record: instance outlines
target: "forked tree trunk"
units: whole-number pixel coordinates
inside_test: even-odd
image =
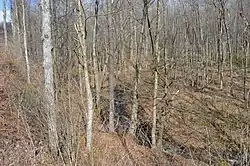
[[[230,71],[230,91],[232,95],[232,91],[233,77],[233,66],[231,50],[230,37],[229,30],[228,26],[226,22],[226,15],[225,11],[226,13],[225,5],[221,0],[220,3],[221,9],[222,25],[220,26],[224,27],[224,31],[226,36],[226,48],[229,59]]]
[[[154,58],[153,64],[154,66],[154,80],[153,99],[153,105],[152,109],[153,113],[152,128],[151,134],[152,140],[152,147],[155,148],[156,148],[156,137],[157,119],[157,104],[158,82],[158,64],[160,56],[159,49],[159,34],[158,36],[159,30],[160,17],[159,12],[160,0],[157,0],[157,6],[156,13],[157,11],[156,18],[156,32],[155,37],[156,35],[155,42],[154,41],[151,27],[150,18],[149,20],[148,5],[149,5],[147,0],[143,0],[145,11],[146,18],[147,20],[149,36],[150,36],[151,46],[152,55]]]
[[[93,116],[93,99],[90,85],[88,69],[87,52],[86,38],[87,38],[86,26],[86,22],[83,20],[85,20],[84,7],[81,1],[82,0],[77,0],[78,8],[77,10],[78,14],[78,22],[76,26],[77,34],[78,34],[78,38],[80,42],[81,46],[80,53],[81,54],[79,60],[80,60],[80,64],[84,67],[83,72],[84,72],[85,86],[87,97],[87,132],[86,137],[87,143],[87,151],[90,152],[92,148],[92,136]]]

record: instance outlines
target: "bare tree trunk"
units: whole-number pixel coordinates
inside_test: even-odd
[[[133,42],[132,41],[133,45],[133,51],[134,49],[133,54],[133,55],[131,59],[132,61],[132,63],[135,59],[135,57],[137,53],[137,47],[138,49],[137,42],[138,44],[137,39],[137,30],[136,21],[134,21],[133,26],[134,31]]]
[[[247,75],[248,62],[249,50],[250,44],[247,40],[246,42],[247,43],[246,47],[246,51],[244,59],[245,63],[244,64],[244,80],[243,78],[244,86],[244,93],[245,107],[247,110],[248,106],[248,102],[247,98],[248,100],[248,95],[246,82],[247,80],[246,81],[247,77],[246,79]]]
[[[223,87],[223,62],[224,60],[222,48],[222,39],[223,33],[222,20],[222,16],[221,11],[222,10],[218,9],[219,11],[218,16],[217,31],[218,29],[217,40],[217,47],[218,63],[218,72],[219,76],[220,88],[222,91]]]
[[[135,43],[134,39],[135,39],[133,35],[135,32],[133,32],[134,30],[133,21],[134,23],[133,16],[133,9],[131,9],[130,12],[130,32],[131,30],[130,35],[130,60],[134,61],[133,60],[135,55],[134,44]]]
[[[15,9],[15,16],[16,22],[15,20],[15,25],[17,29],[17,45],[19,50],[18,50],[20,54],[20,56],[22,56],[21,41],[21,36],[20,25],[19,16],[18,12],[19,14],[17,0],[14,1]]]
[[[145,38],[144,47],[145,53],[145,57],[148,57],[148,43],[149,37],[148,39],[148,34],[145,30]]]
[[[97,61],[96,45],[97,43],[97,33],[98,23],[97,25],[98,17],[98,12],[99,4],[99,0],[96,0],[95,3],[95,18],[93,34],[93,63],[95,79],[95,83],[96,97],[96,105],[98,108],[100,101],[100,86],[99,75]]]
[[[248,107],[248,94],[246,86],[247,86],[247,75],[248,69],[247,71],[248,65],[248,59],[250,46],[249,37],[250,32],[249,28],[249,24],[250,25],[243,12],[244,12],[244,10],[243,5],[241,0],[240,3],[240,15],[242,19],[242,21],[244,25],[243,38],[243,44],[244,42],[243,46],[245,43],[245,49],[244,47],[245,52],[244,61],[244,74],[243,78],[244,94],[245,106],[246,110]]]
[[[130,133],[133,135],[135,135],[136,130],[137,126],[137,114],[139,105],[138,96],[138,88],[140,80],[141,61],[141,57],[143,46],[145,34],[145,24],[146,20],[145,6],[143,9],[143,16],[141,26],[140,38],[139,43],[137,46],[136,60],[135,69],[135,78],[133,94],[133,98],[132,113],[131,122]],[[135,26],[135,30],[136,32],[136,28]]]
[[[27,83],[29,84],[31,83],[30,78],[30,67],[28,54],[27,41],[27,37],[26,22],[26,17],[25,6],[25,2],[26,1],[22,0],[22,9],[23,13],[22,11],[23,17],[23,36],[24,48],[25,56],[27,75]]]
[[[14,12],[13,5],[13,1],[12,0],[8,1],[10,2],[10,10],[11,14],[10,12],[11,17],[11,21],[12,33],[12,40],[15,41],[16,41],[16,27],[15,23],[16,25],[15,21]]]
[[[166,43],[167,35],[166,25],[166,21],[165,19],[167,14],[168,8],[167,6],[168,0],[164,1],[166,2],[162,2],[162,6],[163,6],[162,10],[162,15],[163,21],[162,19],[163,25],[164,41],[163,45],[164,63],[164,68],[165,80],[164,91],[164,95],[163,99],[165,103],[165,104],[162,109],[161,107],[160,119],[159,117],[160,122],[159,137],[157,145],[159,150],[163,151],[163,137],[165,125],[167,109],[168,109],[168,74],[169,70],[168,65],[168,55],[166,47],[167,47]]]
[[[125,37],[124,33],[125,35],[124,30],[125,30],[124,27],[123,22],[119,23],[121,24],[120,27],[121,25],[120,30],[120,38],[121,46],[120,50],[121,48],[120,55],[120,71],[123,72],[125,67],[126,67],[125,60],[125,56],[124,58],[125,54]],[[120,20],[121,22],[122,20],[122,18],[123,14],[121,14],[123,13],[119,14]]]
[[[115,131],[114,120],[114,114],[115,110],[114,105],[114,62],[113,57],[115,55],[110,55],[109,60],[109,96],[110,100],[109,117],[109,130],[110,132],[114,132]]]
[[[222,1],[220,1],[221,5],[221,15],[224,28],[226,37],[226,48],[229,59],[230,69],[230,91],[232,95],[232,91],[233,77],[233,66],[232,62],[233,58],[232,60],[231,47],[229,34],[229,30],[226,22],[225,5]]]
[[[228,27],[226,23],[225,16],[225,12],[223,18],[224,29],[225,27],[226,39],[227,53],[229,57],[230,69],[230,91],[232,92],[233,76],[233,60],[231,51],[231,47],[229,33]]]
[[[108,17],[108,41],[109,47],[108,51],[109,57],[109,97],[110,101],[109,114],[109,130],[110,132],[114,132],[115,131],[114,116],[115,109],[114,106],[114,55],[113,44],[111,40],[111,28],[110,28],[112,24],[112,19],[110,15]],[[111,13],[112,1],[114,0],[108,1],[110,0],[107,0],[107,12],[110,13]]]
[[[156,135],[157,117],[157,105],[158,99],[157,101],[158,94],[157,96],[158,90],[158,64],[160,59],[159,42],[159,37],[158,32],[159,34],[160,15],[159,8],[160,4],[160,0],[158,0],[157,3],[157,14],[156,18],[157,20],[156,31],[155,48],[155,63],[154,80],[154,85],[153,108],[153,119],[152,136],[152,146],[155,147],[156,147]]]
[[[234,46],[235,50],[234,48],[234,53],[236,57],[237,60],[238,58],[238,44],[239,38],[238,40],[239,36],[238,32],[239,26],[238,28],[239,24],[238,26],[239,21],[238,21],[239,19],[238,12],[234,12],[237,14],[235,14],[234,29],[234,34],[235,32],[234,37],[235,41],[234,42]],[[236,5],[236,9],[239,10],[239,3],[237,0]]]
[[[78,68],[79,82],[79,90],[80,96],[81,104],[84,104],[83,89],[83,77],[82,73],[83,73],[82,69],[82,65],[80,64],[78,64]]]
[[[157,104],[158,82],[158,63],[160,58],[159,45],[159,34],[158,36],[159,30],[160,17],[159,12],[160,0],[157,0],[157,13],[156,20],[157,18],[156,25],[156,32],[155,37],[156,35],[155,42],[155,46],[153,40],[153,39],[150,22],[149,20],[148,9],[148,4],[147,0],[144,0],[144,4],[147,18],[148,26],[151,42],[152,55],[154,56],[154,81],[153,100],[153,115],[152,130],[151,134],[152,140],[152,147],[155,148],[156,148],[156,136],[157,118]]]
[[[148,5],[149,5],[147,0],[143,0],[145,11],[148,28],[149,36],[150,36],[151,48],[152,56],[154,56],[154,64],[153,62],[154,68],[154,84],[153,101],[153,118],[151,134],[152,140],[152,147],[155,148],[156,146],[156,125],[157,119],[156,121],[157,115],[157,109],[156,105],[157,100],[156,96],[157,96],[158,83],[158,79],[157,66],[157,55],[158,55],[155,50],[155,47],[153,37],[150,20],[149,17],[148,9]],[[158,11],[159,4],[159,0],[157,0],[157,18],[159,19],[158,15],[159,9]],[[157,22],[158,25],[158,19]],[[159,28],[155,28],[157,29]]]
[[[133,136],[134,135],[136,130],[137,124],[137,115],[139,103],[138,102],[138,88],[140,76],[139,66],[138,62],[136,62],[135,71],[135,79],[133,93],[133,99],[132,112],[131,123],[130,132]],[[136,61],[138,61],[137,59]]]
[[[3,22],[4,36],[5,49],[7,49],[8,43],[8,37],[6,23],[6,0],[2,0],[3,4]]]
[[[79,60],[80,60],[80,64],[84,66],[84,71],[85,85],[87,96],[87,109],[88,113],[87,118],[87,137],[86,135],[87,141],[87,151],[90,152],[92,148],[92,140],[93,112],[93,99],[91,90],[90,85],[88,70],[87,51],[86,40],[87,36],[86,27],[86,22],[84,21],[86,18],[84,11],[84,7],[81,1],[82,0],[77,0],[78,8],[78,23],[76,26],[76,28],[78,36],[81,46],[81,54]]]
[[[49,140],[50,146],[51,149],[54,154],[57,154],[58,146],[57,124],[56,119],[55,103],[54,99],[53,70],[52,46],[51,33],[51,23],[50,16],[51,18],[50,7],[50,0],[43,0],[41,1],[42,13],[42,31],[43,37],[42,35],[43,41],[43,50],[44,62],[45,92],[45,104],[46,110],[48,113]]]

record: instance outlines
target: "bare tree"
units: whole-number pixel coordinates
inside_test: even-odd
[[[227,150],[227,145],[222,147],[212,147],[214,136],[217,142],[223,140],[233,143],[239,140],[227,136],[232,132],[225,127],[228,123],[241,131],[235,124],[236,120],[247,132],[248,126],[237,120],[241,118],[246,124],[248,119],[244,119],[246,110],[242,110],[244,103],[248,109],[250,95],[248,74],[249,70],[249,25],[248,0],[233,1],[229,0],[170,0],[107,0],[103,1],[99,0],[86,1],[80,0],[41,0],[42,15],[39,10],[40,4],[35,7],[24,0],[11,0],[14,6],[12,13],[13,39],[18,42],[26,60],[28,80],[30,82],[29,73],[29,64],[40,66],[39,56],[43,45],[45,89],[44,94],[44,107],[48,115],[48,143],[54,154],[60,151],[62,158],[66,158],[65,165],[80,165],[80,153],[81,146],[85,146],[88,153],[93,151],[93,133],[97,133],[105,124],[111,134],[105,134],[105,139],[111,136],[117,146],[116,135],[131,134],[139,143],[163,151],[181,144],[185,154],[189,150],[194,160],[198,160],[196,152],[201,151],[201,159],[213,166],[212,157]],[[184,145],[182,136],[187,136],[191,131],[196,135],[197,129],[202,142],[206,143],[208,137],[208,151],[202,148],[190,146],[196,139],[192,137]],[[33,90],[40,85],[41,79],[32,79],[32,89],[28,89],[33,95]],[[224,116],[223,108],[240,108],[235,112],[228,110]],[[43,15],[42,24],[36,18]],[[236,149],[244,144],[239,145],[230,147]],[[245,102],[237,99],[244,96]],[[229,95],[231,90],[235,91],[234,95]],[[232,100],[235,107],[229,107]],[[203,131],[204,124],[209,131]],[[42,46],[40,39],[42,29]],[[205,157],[207,151],[210,159]],[[215,137],[218,132],[221,136]],[[219,91],[217,86],[224,91]],[[181,133],[174,131],[186,131]]]
[[[13,1],[12,0],[8,1],[10,2],[10,10],[11,20],[12,34],[12,40],[15,41],[16,41],[16,32],[15,19],[14,14]]]
[[[223,14],[220,6],[223,2],[219,0],[219,4],[215,2],[213,2],[215,7],[217,10],[218,11],[217,18],[217,48],[218,71],[220,84],[220,88],[222,91],[223,87],[223,68],[224,56],[224,52],[222,51],[223,47],[222,45],[223,29],[222,20]]]
[[[80,52],[80,56],[79,61],[80,59],[80,63],[84,68],[84,73],[85,85],[87,96],[87,113],[88,111],[87,118],[87,137],[86,135],[87,141],[87,148],[88,152],[90,152],[92,147],[92,137],[93,109],[93,99],[91,90],[90,85],[88,69],[87,50],[86,39],[87,35],[86,26],[86,17],[83,4],[81,1],[82,0],[77,0],[77,5],[78,5],[77,9],[78,13],[78,17],[77,24],[75,25],[78,36],[78,38],[80,42],[81,47]]]
[[[244,59],[244,70],[243,79],[243,83],[245,106],[246,110],[248,107],[248,95],[249,95],[247,91],[247,80],[248,64],[249,57],[250,41],[250,25],[245,15],[243,5],[241,0],[240,3],[240,11],[239,13],[241,17],[244,27],[243,33],[244,35],[243,39],[244,41],[243,46],[245,54]]]
[[[110,132],[114,132],[115,131],[114,116],[115,109],[114,104],[114,53],[113,44],[111,40],[112,33],[111,29],[112,21],[112,15],[110,14],[112,10],[113,0],[107,0],[106,3],[107,3],[108,23],[108,41],[109,47],[108,47],[109,65],[109,98],[110,102],[109,111],[109,130]]]
[[[100,101],[100,87],[101,89],[100,85],[99,74],[98,70],[97,57],[97,48],[96,50],[97,39],[98,21],[98,16],[99,4],[99,0],[96,0],[95,3],[95,18],[94,22],[93,39],[93,44],[92,48],[93,54],[93,63],[95,79],[95,83],[96,97],[96,105],[98,108]]]
[[[23,38],[24,50],[25,56],[27,75],[27,83],[29,84],[31,83],[30,78],[30,67],[28,54],[27,39],[27,35],[26,20],[26,13],[25,2],[26,1],[22,0],[22,12],[23,10],[22,14],[23,18],[22,16],[23,24]]]
[[[52,52],[53,46],[52,48],[51,29],[51,23],[50,16],[51,18],[50,7],[50,0],[43,0],[41,1],[42,13],[42,32],[43,48],[44,64],[44,68],[45,88],[45,107],[48,114],[49,139],[50,147],[53,153],[57,155],[58,145],[57,125],[56,116],[55,103],[54,99],[53,70],[53,61]]]
[[[7,50],[8,42],[8,37],[6,23],[6,0],[2,0],[3,4],[3,23],[4,35],[4,39],[5,47]]]
[[[135,135],[135,132],[137,127],[138,121],[137,117],[139,105],[138,96],[140,77],[141,64],[141,60],[142,56],[141,56],[143,48],[142,47],[144,46],[142,46],[145,40],[145,32],[146,14],[146,6],[144,6],[144,7],[142,10],[143,15],[142,16],[140,36],[139,43],[140,44],[136,45],[137,47],[136,51],[137,50],[135,62],[134,69],[135,67],[135,77],[133,93],[133,100],[132,111],[131,122],[130,133],[133,135]],[[135,26],[135,32],[137,28]],[[136,40],[136,37],[135,38]],[[144,49],[145,51],[145,48]]]
[[[157,101],[158,94],[157,96],[158,90],[158,64],[160,59],[159,42],[159,31],[160,17],[160,13],[159,9],[160,5],[160,0],[157,0],[157,6],[156,13],[157,11],[156,18],[156,32],[155,37],[156,35],[155,42],[155,46],[151,46],[156,48],[152,50],[155,50],[153,51],[154,61],[154,82],[153,99],[153,117],[152,134],[152,146],[155,147],[156,147],[156,136],[157,118],[157,105],[158,99]]]
[[[17,43],[16,43],[18,47],[19,50],[18,50],[20,54],[20,56],[22,56],[21,41],[21,33],[20,26],[19,11],[18,4],[17,0],[14,0],[14,18],[15,22],[14,26],[16,27],[17,31]]]

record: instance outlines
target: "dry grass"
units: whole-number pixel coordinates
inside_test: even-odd
[[[43,145],[35,146],[31,140],[29,127],[26,120],[24,115],[17,104],[13,102],[13,95],[17,95],[18,91],[14,91],[14,86],[20,88],[19,83],[23,83],[23,77],[17,77],[22,69],[21,68],[20,59],[13,57],[10,53],[0,50],[1,59],[0,62],[0,74],[1,78],[0,85],[0,131],[0,165],[6,166],[9,165],[43,165],[45,149]]]
[[[183,78],[183,73],[176,71],[176,79],[173,78],[173,74],[169,73],[169,82],[173,81],[168,90],[169,93],[167,98],[171,98],[174,93],[179,90],[179,94],[166,106],[163,99],[159,98],[158,109],[167,107],[167,112],[164,123],[163,146],[163,152],[146,147],[138,144],[138,140],[127,135],[123,135],[115,133],[111,134],[106,131],[103,127],[103,123],[100,119],[100,110],[107,111],[108,105],[107,99],[108,91],[107,86],[103,87],[102,91],[103,101],[99,109],[95,110],[94,125],[94,137],[93,150],[91,154],[86,155],[84,138],[86,121],[85,97],[81,98],[79,91],[78,76],[77,71],[70,79],[66,76],[76,70],[68,68],[65,73],[61,73],[60,77],[56,86],[56,97],[58,124],[58,132],[60,140],[60,155],[56,159],[51,157],[47,148],[48,143],[47,138],[47,126],[46,113],[43,107],[43,69],[40,63],[31,62],[31,72],[32,84],[27,86],[26,81],[25,66],[22,59],[17,58],[1,50],[2,57],[0,62],[1,70],[0,78],[1,92],[1,113],[4,112],[0,117],[1,123],[1,159],[5,165],[15,164],[18,165],[118,165],[161,165],[192,166],[209,164],[214,165],[228,164],[233,162],[248,163],[249,152],[249,117],[242,99],[242,80],[234,79],[234,96],[230,95],[228,85],[229,76],[225,73],[225,87],[223,91],[218,89],[218,85],[211,82],[209,86],[200,88],[190,86],[187,79]],[[152,122],[152,98],[153,76],[150,71],[150,67],[142,71],[139,93],[140,108],[139,113],[140,122]],[[117,84],[125,89],[126,103],[126,111],[130,115],[133,84],[133,68],[128,68],[124,73],[120,73]],[[164,81],[160,81],[159,92],[159,96],[163,96]],[[130,76],[126,75],[127,72],[132,73]],[[105,86],[108,81],[104,80]],[[213,75],[213,79],[218,79]]]
[[[108,133],[99,132],[94,134],[94,138],[93,151],[89,156],[85,156],[85,160],[87,165],[101,165],[106,166],[110,165],[125,166],[136,165],[140,166],[161,165],[182,166],[207,165],[203,163],[193,160],[186,159],[183,157],[177,155],[173,155],[165,153],[160,153],[156,150],[155,150],[138,145],[132,137],[128,136],[120,136],[116,134],[112,134]],[[87,154],[84,148],[83,149],[83,154]]]

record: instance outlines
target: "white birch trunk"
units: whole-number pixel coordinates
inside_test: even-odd
[[[26,1],[22,0],[22,7],[23,13],[22,11],[23,17],[23,34],[24,50],[25,56],[27,75],[27,82],[28,84],[32,83],[30,81],[30,67],[28,54],[27,41],[27,37],[26,22],[26,17],[25,6],[25,2]]]

